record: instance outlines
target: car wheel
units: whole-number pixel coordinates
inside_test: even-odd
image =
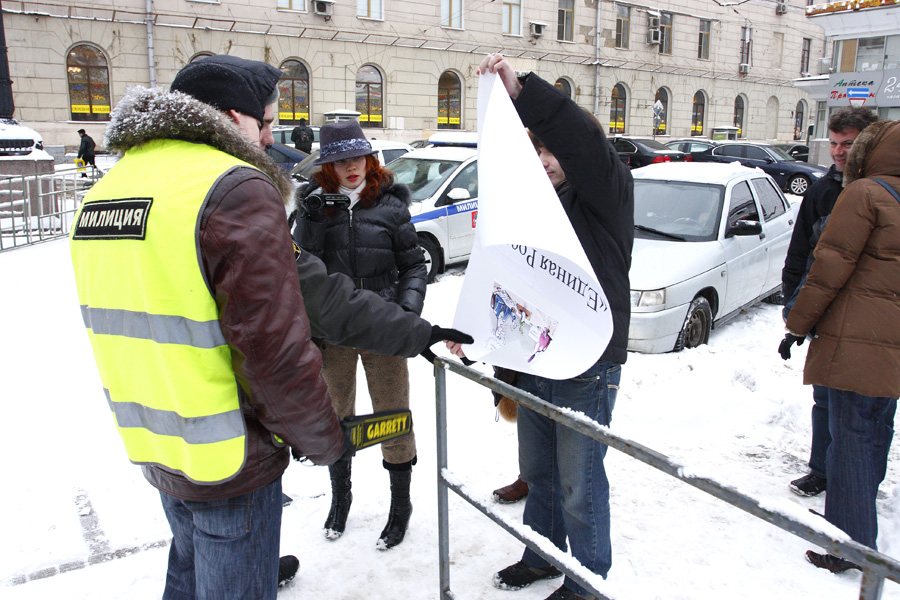
[[[428,237],[419,235],[418,242],[424,253],[427,272],[427,283],[432,283],[435,279],[436,275],[440,272],[441,262],[441,253],[437,244]]]
[[[777,305],[784,305],[784,297],[781,289],[779,288],[778,290],[767,296],[763,298],[763,302],[770,304]]]
[[[793,194],[801,196],[805,195],[810,183],[806,177],[802,175],[794,175],[788,182],[788,191]]]
[[[708,342],[712,321],[712,317],[710,305],[706,298],[699,296],[693,300],[689,307],[682,329],[676,341],[674,350],[679,351],[683,349],[696,347],[707,343]]]

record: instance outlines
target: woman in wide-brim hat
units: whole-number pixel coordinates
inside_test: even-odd
[[[382,167],[356,120],[324,125],[320,130],[320,156],[316,163],[322,167],[297,197],[297,221],[292,235],[298,246],[322,259],[330,273],[344,273],[353,279],[357,288],[370,290],[416,314],[421,314],[426,287],[427,268],[409,214],[410,192],[406,186],[394,182],[393,173]],[[339,418],[354,416],[357,363],[361,358],[366,374],[366,380],[374,411],[409,409],[409,378],[406,359],[323,343],[323,374]],[[411,470],[417,460],[414,433],[382,444],[383,464],[389,473],[391,502],[387,523],[376,545],[387,550],[403,541],[412,511],[410,499]],[[329,468],[332,490],[332,504],[324,526],[326,539],[337,540],[344,532],[351,502],[351,458],[344,458]],[[348,200],[323,204],[309,198],[323,193],[344,195]]]

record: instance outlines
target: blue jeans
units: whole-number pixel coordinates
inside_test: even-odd
[[[813,385],[813,397],[814,403],[811,416],[812,426],[812,438],[809,465],[811,473],[819,477],[826,478],[826,453],[831,441],[831,435],[829,431],[828,388],[821,386]]]
[[[569,542],[574,557],[589,570],[605,578],[611,566],[609,484],[603,463],[607,446],[520,405],[517,419],[520,475],[530,485],[522,521],[565,552]],[[524,374],[518,375],[517,386],[551,404],[581,412],[601,425],[609,425],[621,376],[621,365],[613,362],[598,362],[578,377],[560,381]],[[549,564],[538,554],[526,547],[522,560],[526,565],[545,568]],[[578,593],[587,591],[567,577],[565,586]]]
[[[863,396],[857,393],[828,388],[829,406],[829,423],[832,440],[827,452],[826,465],[828,483],[825,512],[826,519],[849,535],[853,540],[872,548],[876,548],[877,532],[876,493],[886,474],[888,454],[893,434],[893,424],[897,403],[897,399]]]
[[[185,501],[160,492],[163,507],[174,537],[170,550],[164,600],[218,600],[251,598],[262,600],[275,600],[277,592],[281,518],[282,514],[281,477],[275,481],[253,492],[224,500],[204,502]]]

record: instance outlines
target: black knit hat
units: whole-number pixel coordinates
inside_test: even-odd
[[[319,132],[320,144],[320,157],[314,162],[317,165],[374,154],[376,151],[372,149],[370,142],[366,139],[357,120],[348,120],[336,123],[326,124],[321,127]]]
[[[222,111],[233,110],[243,113],[262,121],[264,117],[265,107],[277,100],[277,83],[281,75],[280,70],[263,62],[249,60],[227,55],[216,55],[199,59],[185,65],[178,73],[170,86],[170,90],[182,92],[189,95]]]

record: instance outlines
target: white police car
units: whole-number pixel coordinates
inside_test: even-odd
[[[419,242],[425,253],[429,283],[449,265],[467,261],[470,255],[474,239],[478,205],[478,184],[476,135],[469,132],[440,132],[428,139],[431,146],[411,151],[386,166],[397,175],[395,180],[410,187],[413,202],[410,207],[411,216],[419,237]]]

